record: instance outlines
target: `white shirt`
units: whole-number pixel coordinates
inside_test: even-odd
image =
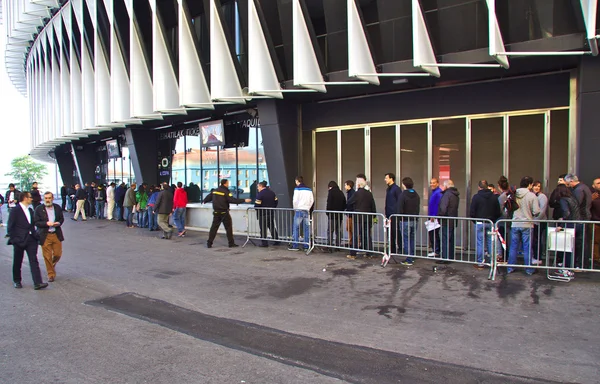
[[[109,186],[106,190],[107,196],[107,202],[114,201],[114,192],[115,188],[111,186]]]
[[[8,201],[14,200],[15,199],[15,195],[14,191],[9,192]],[[11,202],[7,205],[12,208],[16,207],[16,203],[12,202]]]
[[[26,217],[29,223],[31,224],[32,223],[31,219],[32,220],[31,214],[28,206],[26,206],[22,203],[19,203],[19,205],[22,209],[25,214]]]

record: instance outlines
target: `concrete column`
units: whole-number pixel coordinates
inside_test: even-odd
[[[72,153],[70,144],[68,145],[62,145],[58,147],[55,151],[55,155],[56,161],[58,166],[61,179],[63,184],[70,186],[75,184],[79,182],[74,176],[76,168]]]
[[[583,56],[578,69],[577,104],[576,110],[578,143],[577,158],[575,166],[575,171],[581,181],[590,186],[594,178],[600,177],[600,170],[597,166],[596,161],[598,157],[598,148],[600,148],[600,116],[598,112],[600,109],[600,60],[596,57]]]
[[[138,185],[142,183],[154,184],[158,184],[158,173],[157,169],[158,155],[158,144],[156,131],[140,129],[125,128],[125,134],[135,178]]]

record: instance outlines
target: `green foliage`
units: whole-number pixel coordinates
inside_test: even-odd
[[[6,173],[5,176],[13,176],[13,182],[17,187],[19,189],[23,191],[30,191],[32,182],[36,181],[40,182],[43,177],[47,175],[47,170],[46,165],[35,162],[29,155],[25,155],[16,158],[11,161],[11,172]]]

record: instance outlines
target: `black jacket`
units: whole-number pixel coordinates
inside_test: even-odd
[[[357,192],[353,189],[351,189],[346,192],[347,197],[346,200],[347,202],[346,207],[346,211],[354,211],[354,206],[351,202],[353,195]]]
[[[359,212],[376,213],[376,207],[374,199],[372,193],[364,188],[360,188],[355,192],[347,203],[348,206],[352,206],[354,212]]]
[[[87,192],[82,188],[80,188],[76,190],[75,195],[75,200],[77,201],[82,200],[86,200],[87,198]]]
[[[35,225],[38,229],[37,233],[38,233],[40,245],[43,245],[49,231],[49,228],[47,224],[48,220],[48,214],[45,205],[40,205],[35,209],[34,219]],[[61,226],[64,222],[64,216],[61,208],[58,204],[53,204],[55,215],[55,222],[59,222]],[[60,242],[64,241],[63,233],[60,225],[59,227],[55,227],[55,232]]]
[[[213,206],[213,210],[216,212],[224,212],[229,211],[229,204],[240,204],[246,201],[244,199],[240,199],[234,198],[231,192],[227,188],[223,186],[219,186],[216,190],[211,191],[211,193],[204,199],[203,203],[212,202]]]
[[[93,201],[95,200],[95,192],[96,188],[95,188],[90,185],[91,186],[86,187],[85,190],[86,191],[88,200]]]
[[[495,222],[500,218],[501,214],[500,206],[496,195],[488,189],[483,189],[478,191],[478,193],[473,196],[470,208],[470,218],[485,219]]]
[[[31,206],[29,208],[31,224],[27,219],[24,212],[18,203],[9,216],[7,230],[10,234],[8,242],[9,245],[15,245],[22,248],[27,247],[28,243],[32,241],[37,243],[38,237],[35,226],[33,210]]]
[[[168,188],[161,191],[157,197],[154,209],[157,214],[171,214],[173,210],[173,194],[169,188]]]
[[[266,188],[256,194],[255,205],[253,205],[257,208],[276,208],[278,205],[278,200],[276,195],[270,188]]]
[[[104,188],[98,187],[95,194],[95,200],[98,201],[102,202],[106,201],[107,197],[106,195],[106,191]]]
[[[14,192],[14,196],[15,204],[19,205],[18,204],[19,198],[21,192],[17,189],[15,188]],[[8,189],[5,195],[4,194],[5,202],[8,206],[11,191],[9,190]]]
[[[572,190],[573,195],[579,203],[579,216],[582,218],[579,220],[591,220],[592,193],[589,187],[583,183],[579,182]]]
[[[61,197],[66,197],[68,194],[67,188],[66,186],[62,186],[61,189],[61,193],[60,191]]]
[[[0,193],[0,205],[4,204],[4,198]]]
[[[32,188],[30,192],[32,200],[32,204],[35,208],[36,207],[39,205],[40,205],[42,197],[39,191],[40,190],[36,188],[34,189]]]
[[[385,215],[388,219],[392,214],[396,213],[398,201],[399,201],[402,194],[402,189],[395,183],[387,187],[386,193],[385,204]]]
[[[188,187],[186,191],[187,191],[187,195],[189,203],[190,202],[200,202],[201,194],[199,186],[197,184],[193,184]]]
[[[395,209],[395,213],[399,214],[410,215],[419,215],[420,211],[420,197],[417,192],[412,189],[408,189],[403,191],[399,198]]]
[[[459,192],[455,187],[451,187],[446,189],[443,193],[440,203],[438,212],[438,216],[458,217],[459,197]],[[455,225],[455,220],[451,220],[453,221],[448,222],[449,225]]]
[[[347,206],[346,202],[346,198],[342,192],[339,187],[332,187],[328,192],[326,208],[327,211],[345,211]],[[329,213],[326,214],[329,215]]]

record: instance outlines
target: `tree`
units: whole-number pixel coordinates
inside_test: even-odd
[[[47,173],[46,165],[35,162],[30,156],[26,155],[15,158],[11,162],[11,172],[6,173],[5,176],[12,176],[15,184],[23,191],[27,191],[31,189],[31,184],[35,181],[41,180]]]

